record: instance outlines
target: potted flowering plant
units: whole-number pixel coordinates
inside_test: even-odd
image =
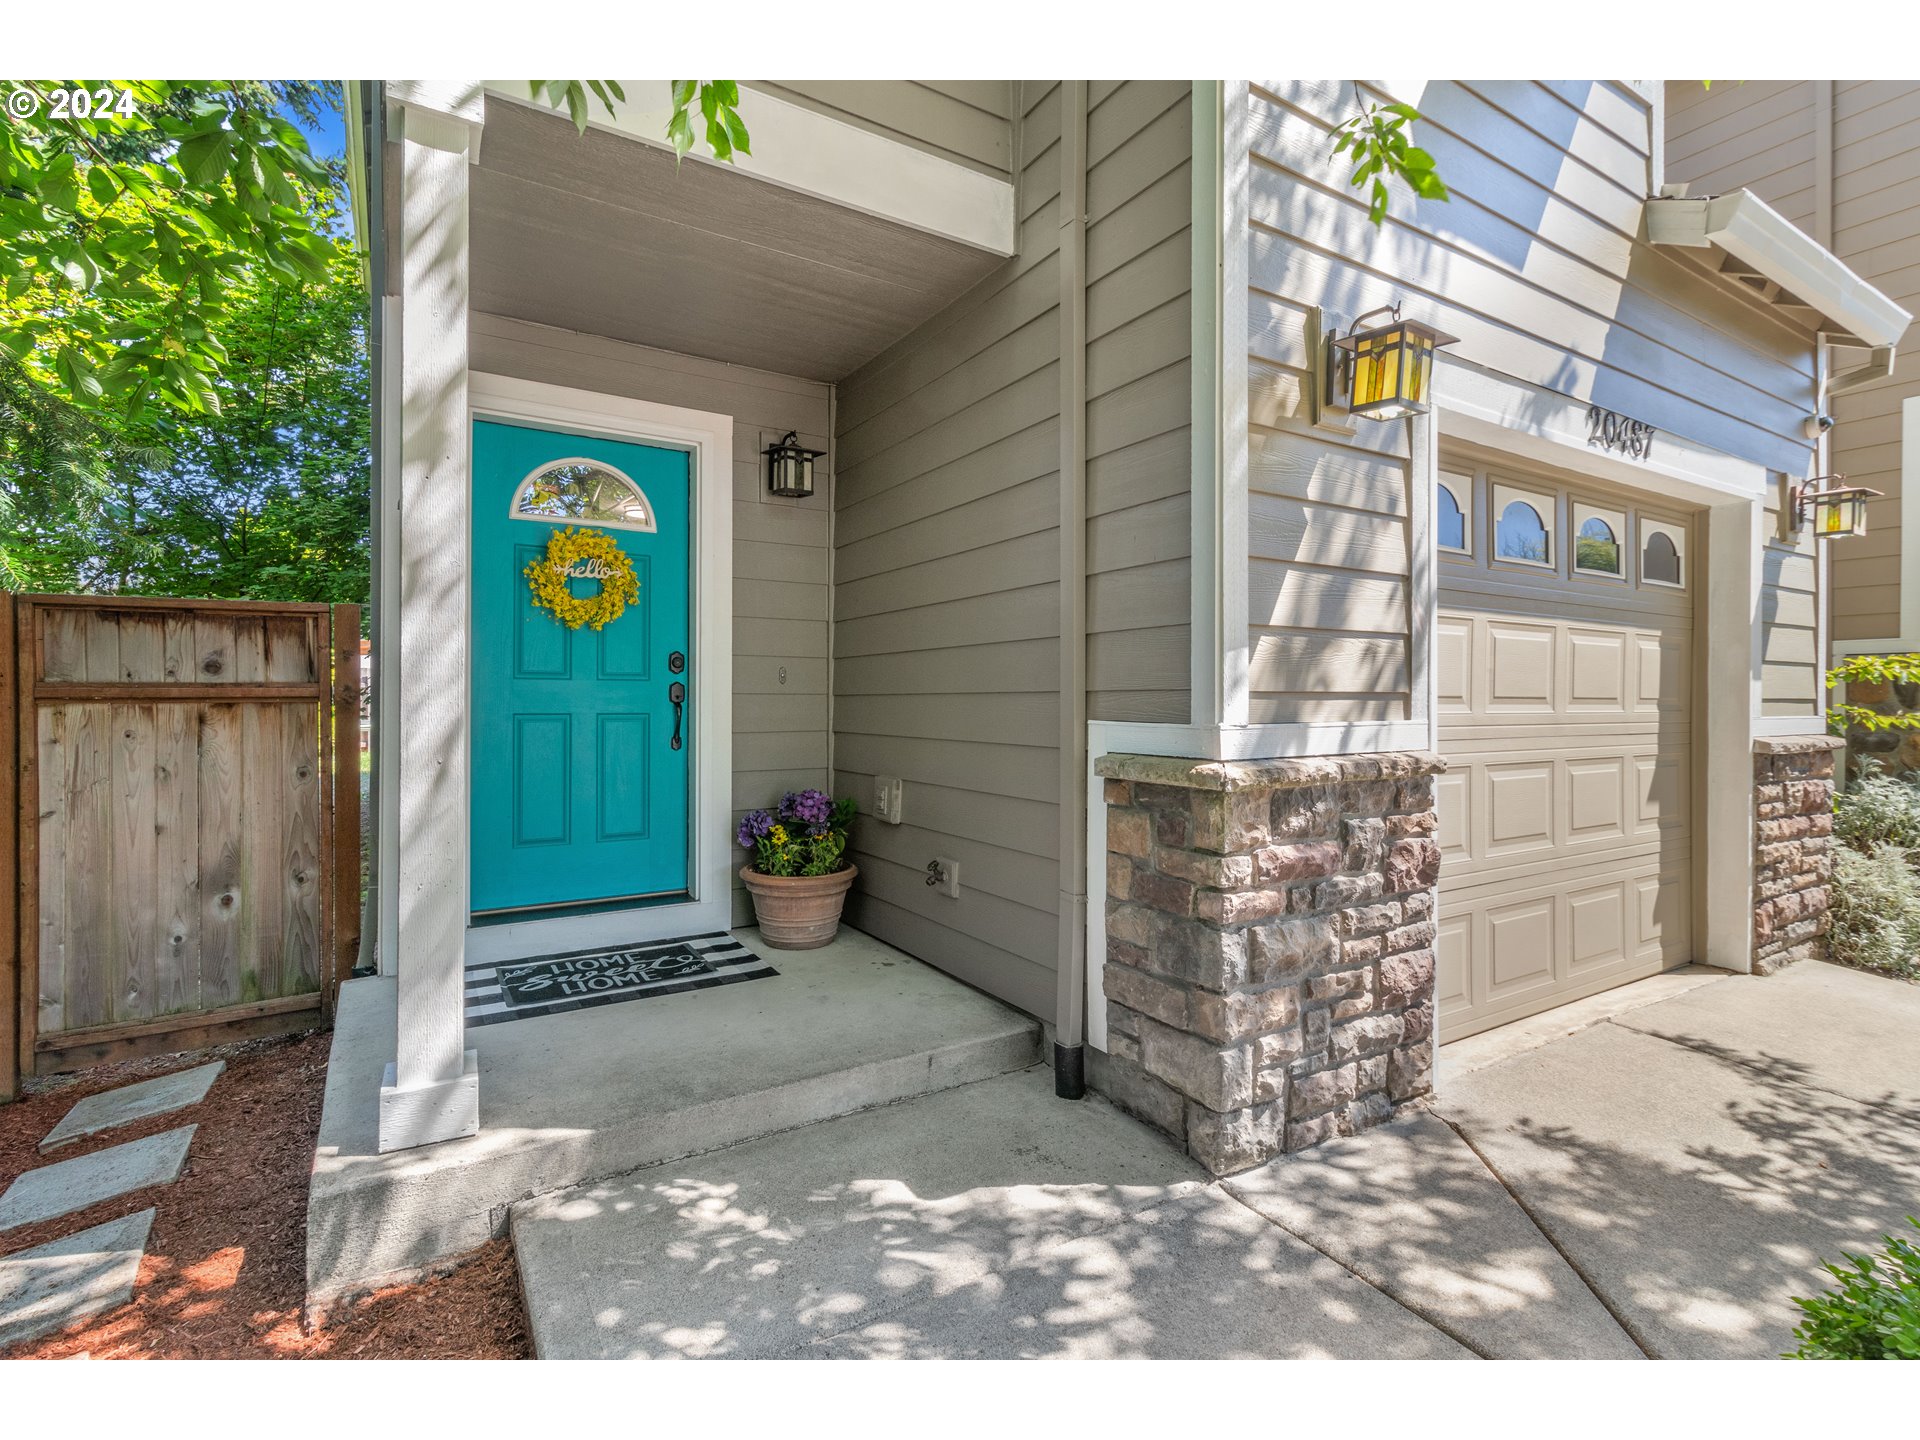
[[[762,938],[771,948],[808,949],[826,945],[836,934],[843,900],[858,871],[844,856],[855,805],[849,797],[836,801],[820,790],[788,792],[775,810],[755,810],[742,819],[735,838],[753,857],[739,872],[753,899]]]

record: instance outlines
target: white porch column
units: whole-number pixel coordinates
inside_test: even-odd
[[[1761,664],[1760,602],[1765,513],[1760,499],[1717,504],[1705,511],[1706,589],[1695,588],[1695,604],[1706,612],[1695,624],[1704,652],[1704,724],[1695,728],[1694,753],[1704,774],[1705,824],[1698,828],[1707,849],[1703,871],[1705,936],[1695,951],[1709,965],[1746,974],[1752,969],[1754,830],[1754,721],[1760,710]]]
[[[468,526],[471,495],[468,408],[468,173],[482,118],[480,87],[401,81],[389,87],[389,129],[398,146],[398,212],[388,224],[398,251],[401,335],[388,360],[399,367],[400,408],[398,446],[399,764],[396,963],[398,994],[396,1053],[380,1092],[379,1149],[382,1153],[475,1134],[479,1127],[477,1054],[464,1044],[463,970],[468,902]]]

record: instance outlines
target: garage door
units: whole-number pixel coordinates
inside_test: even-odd
[[[1437,943],[1441,1036],[1451,1040],[1682,964],[1691,959],[1692,560],[1685,517],[1500,471],[1448,465],[1437,507],[1440,582],[1436,645],[1439,743],[1450,765],[1437,787],[1442,865]]]

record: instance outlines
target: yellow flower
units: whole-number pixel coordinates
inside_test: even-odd
[[[523,571],[529,582],[535,607],[547,609],[572,630],[587,624],[597,631],[622,614],[627,604],[639,601],[639,584],[631,561],[609,534],[588,528],[567,527],[553,532],[544,557],[529,564]],[[572,595],[566,573],[577,560],[598,560],[607,573],[597,594],[581,597]]]
[[[776,846],[785,846],[788,842],[788,835],[783,825],[775,824],[769,833],[769,837]]]

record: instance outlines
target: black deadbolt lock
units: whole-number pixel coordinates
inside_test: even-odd
[[[669,655],[668,666],[670,673],[679,674],[685,670],[686,662],[684,654],[678,651],[674,651]]]

